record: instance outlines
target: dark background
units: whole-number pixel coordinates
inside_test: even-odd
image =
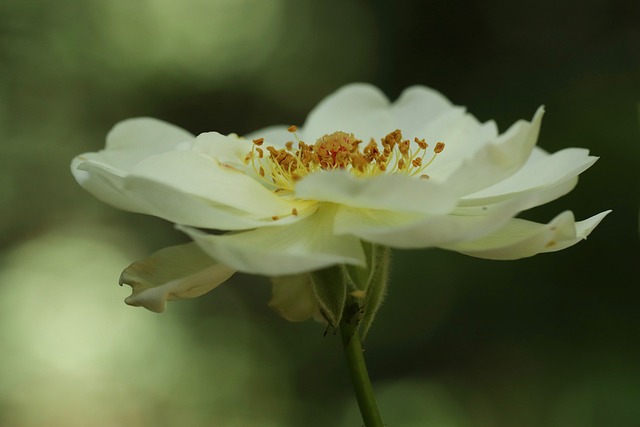
[[[440,250],[395,251],[390,292],[366,343],[366,354],[385,420],[390,427],[628,427],[640,425],[640,365],[638,305],[640,174],[640,6],[631,1],[491,1],[479,2],[235,0],[41,1],[1,0],[0,15],[0,424],[10,426],[361,426],[337,339],[313,321],[290,325],[266,308],[270,290],[266,278],[241,275],[200,299],[172,304],[163,316],[121,304],[128,291],[114,286],[123,267],[159,248],[185,239],[162,220],[117,211],[94,200],[72,180],[68,164],[75,154],[102,149],[105,134],[116,121],[135,116],[156,116],[196,133],[212,130],[242,134],[270,124],[301,124],[309,110],[326,95],[352,80],[375,83],[393,100],[407,85],[430,85],[484,121],[494,118],[502,131],[519,118],[529,119],[541,103],[547,108],[538,145],[552,152],[570,146],[585,147],[601,158],[581,179],[574,192],[548,205],[523,213],[523,217],[545,222],[567,208],[580,220],[607,209],[614,210],[586,241],[565,251],[512,262],[483,261]]]

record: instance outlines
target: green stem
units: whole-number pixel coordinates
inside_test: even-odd
[[[341,321],[340,332],[342,340],[343,348],[353,384],[357,400],[365,427],[385,427],[381,417],[366,366],[365,362],[359,334],[357,332],[356,322],[350,323],[348,318]]]

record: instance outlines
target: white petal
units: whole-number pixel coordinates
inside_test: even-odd
[[[216,259],[243,272],[274,276],[294,274],[311,271],[337,264],[365,265],[365,259],[361,243],[356,237],[347,235],[337,236],[333,232],[334,207],[322,205],[317,212],[302,221],[286,226],[264,227],[249,231],[238,232],[221,235],[211,235],[193,228],[177,226],[178,228],[188,234],[203,250]]]
[[[288,321],[297,322],[303,321],[315,316],[319,315],[319,310],[314,298],[308,273],[289,276],[280,276],[271,278],[272,286],[272,295],[268,305],[279,314]]]
[[[201,134],[196,138],[192,148],[192,151],[206,154],[215,159],[218,163],[233,167],[239,170],[245,170],[246,166],[244,160],[247,154],[251,152],[253,143],[249,140],[241,139],[235,136],[226,136],[216,132],[207,132]]]
[[[301,219],[292,215],[294,207],[301,213],[309,208],[309,203],[286,200],[278,196],[250,177],[232,168],[221,165],[214,159],[206,154],[189,151],[175,151],[150,157],[139,163],[126,180],[125,188],[147,204],[153,214],[177,223],[199,227],[225,229],[242,229],[255,224],[273,223],[272,217],[287,218],[292,222]]]
[[[529,157],[536,143],[544,110],[540,106],[531,122],[520,120],[513,125],[493,142],[484,146],[471,157],[463,161],[459,167],[448,176],[441,175],[437,170],[437,162],[433,164],[430,173],[433,179],[447,181],[455,193],[461,195],[467,195],[481,190],[497,183],[512,175],[524,165]],[[438,156],[445,156],[446,149]]]
[[[235,270],[217,262],[204,253],[194,242],[189,244],[168,247],[154,253],[148,258],[134,263],[124,270],[120,278],[120,285],[126,284],[132,286],[133,292],[125,301],[128,305],[141,306],[155,312],[164,312],[167,300],[193,298],[203,295],[221,284],[234,274]]]
[[[392,116],[390,108],[390,102],[380,90],[372,85],[358,83],[345,86],[323,100],[311,112],[307,118],[302,129],[306,142],[311,144],[324,135],[339,131],[353,133],[357,138],[367,141],[371,138],[378,139],[393,131],[397,128]]]
[[[108,133],[105,149],[95,153],[85,153],[74,158],[71,164],[71,171],[78,183],[97,198],[120,209],[136,212],[145,212],[144,208],[136,201],[123,192],[123,179],[132,168],[143,159],[151,155],[188,146],[193,139],[193,135],[173,125],[151,118],[135,118],[120,122]]]
[[[524,196],[493,205],[470,208],[458,208],[454,213],[447,215],[424,215],[401,213],[390,211],[359,209],[342,207],[336,216],[335,233],[346,233],[355,235],[364,240],[392,247],[403,248],[418,248],[435,247],[477,238],[497,230],[505,224],[525,206],[531,203],[530,196]]]
[[[77,157],[73,160],[71,166],[73,175],[81,186],[101,201],[122,210],[141,213],[147,213],[146,208],[134,197],[124,190],[124,172],[107,164],[101,162],[95,159],[95,153],[89,153]]]
[[[128,119],[117,123],[107,135],[106,140],[106,150],[131,150],[146,149],[150,154],[177,149],[183,142],[193,140],[194,136],[185,130],[163,121],[157,119],[146,117]]]
[[[392,112],[397,126],[405,135],[405,137],[417,137],[417,132],[425,131],[425,124],[429,124],[454,108],[450,101],[440,93],[430,88],[422,86],[413,86],[405,89],[397,100],[392,106]]]
[[[304,199],[331,202],[359,208],[384,209],[409,212],[432,213],[448,213],[457,205],[457,197],[445,185],[400,174],[388,174],[365,177],[357,177],[347,171],[334,170],[314,173],[306,176],[297,183],[295,189],[296,196]]]
[[[599,223],[610,211],[603,212],[583,221],[575,222],[573,212],[565,211],[547,224],[541,224],[519,219],[513,219],[501,229],[489,235],[477,240],[450,245],[445,248],[480,258],[502,260],[510,260],[528,257],[541,253],[561,250],[571,246],[586,238]]]
[[[566,187],[564,192],[555,191],[556,198],[571,190],[577,180],[574,178],[595,163],[597,157],[589,156],[588,149],[568,148],[550,155],[546,154],[541,149],[536,149],[528,161],[518,172],[490,187],[465,197],[462,201],[462,205],[472,205],[494,203],[524,192],[540,191],[559,186],[568,181],[574,183]],[[552,200],[547,198],[542,203]]]

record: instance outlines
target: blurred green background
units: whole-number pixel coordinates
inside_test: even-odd
[[[564,209],[572,209],[580,220],[606,209],[614,209],[587,241],[565,251],[512,262],[483,261],[439,250],[395,251],[391,290],[366,343],[366,354],[386,423],[391,427],[628,427],[640,425],[640,350],[638,209],[640,205],[640,5],[625,0],[482,2],[239,0],[67,0],[60,2],[0,0],[0,426],[62,426],[361,426],[337,337],[323,337],[321,324],[289,324],[267,309],[270,290],[266,278],[240,275],[201,299],[172,303],[162,316],[122,304],[129,291],[115,286],[122,268],[164,246],[186,241],[168,222],[118,211],[96,201],[74,182],[67,166],[74,155],[103,148],[105,134],[116,121],[135,116],[155,116],[197,133],[212,130],[242,134],[270,124],[299,124],[318,101],[346,82],[374,82],[393,99],[409,84],[425,84],[437,89],[484,121],[495,118],[502,131],[518,118],[530,118],[540,103],[547,109],[539,144],[551,152],[570,146],[586,147],[601,158],[570,195],[522,216],[546,222]]]

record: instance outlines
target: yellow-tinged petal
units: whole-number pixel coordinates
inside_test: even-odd
[[[510,260],[533,256],[539,253],[557,251],[571,246],[586,238],[591,232],[610,211],[606,211],[582,221],[575,222],[573,212],[565,211],[546,224],[541,224],[520,219],[513,219],[500,229],[480,239],[462,242],[448,246],[444,248],[481,258],[499,260]]]
[[[334,170],[315,173],[306,176],[296,184],[295,191],[296,196],[305,199],[331,202],[357,208],[384,209],[406,212],[412,212],[438,214],[447,213],[454,209],[458,200],[455,194],[449,190],[447,186],[439,183],[399,174],[389,174],[377,175],[365,178],[355,176],[347,171]]]
[[[119,283],[129,285],[133,288],[132,295],[125,299],[126,304],[134,306],[141,306],[155,312],[164,312],[167,300],[194,298],[202,295],[212,290],[224,282],[234,274],[236,270],[219,263],[206,254],[193,242],[187,244],[169,247],[159,250],[146,259],[135,262],[125,269],[121,275]]]
[[[214,258],[240,271],[270,276],[289,275],[316,270],[333,265],[342,264],[365,265],[365,256],[359,239],[354,236],[333,234],[333,223],[337,207],[323,204],[315,213],[300,221],[289,225],[281,226],[264,227],[253,230],[229,233],[224,235],[212,235],[190,227],[178,226],[177,228],[185,232],[207,253]]]
[[[304,321],[312,317],[320,318],[321,316],[313,295],[309,274],[301,274],[297,275],[271,277],[272,287],[272,295],[268,305],[285,319],[294,322]]]

